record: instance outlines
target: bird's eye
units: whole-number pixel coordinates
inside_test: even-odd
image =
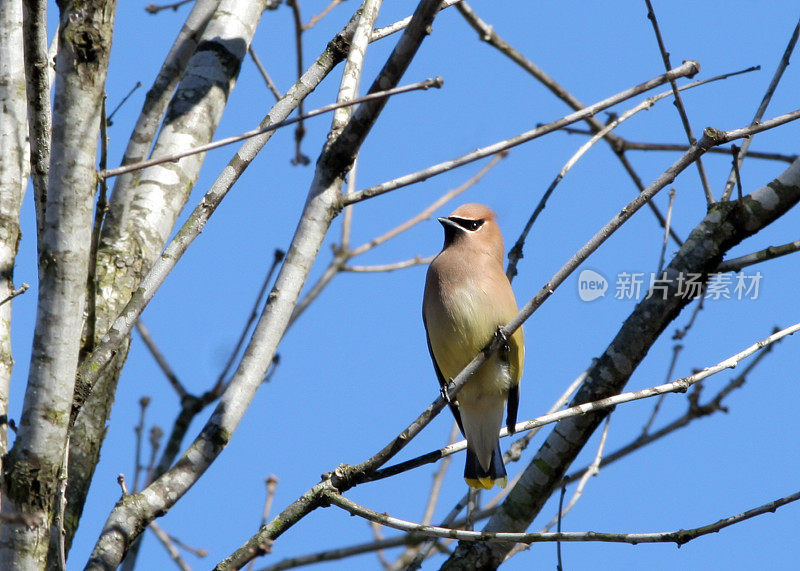
[[[450,220],[458,225],[465,230],[472,232],[477,230],[486,222],[482,219],[472,219],[452,217],[451,216]]]

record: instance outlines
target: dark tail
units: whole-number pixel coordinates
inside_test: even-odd
[[[466,461],[464,473],[464,478],[470,487],[477,488],[491,489],[494,485],[498,485],[503,489],[507,484],[507,475],[503,461],[499,441],[495,448],[488,471],[484,470],[480,464],[475,454],[471,449],[467,449]]]

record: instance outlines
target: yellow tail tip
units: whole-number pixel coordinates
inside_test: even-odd
[[[487,476],[482,478],[465,478],[466,483],[472,488],[485,489],[490,489],[497,485],[504,489],[507,485],[507,477],[495,479]]]

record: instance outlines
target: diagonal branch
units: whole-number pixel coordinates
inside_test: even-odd
[[[637,113],[643,110],[649,110],[656,102],[669,96],[673,92],[665,92],[647,99],[616,117],[595,134],[585,143],[579,149],[567,162],[552,182],[543,195],[533,212],[516,242],[508,254],[509,264],[506,272],[509,280],[513,280],[517,273],[517,264],[523,256],[523,249],[526,238],[539,215],[544,209],[548,199],[557,186],[572,167],[593,145],[622,123]],[[678,90],[688,89],[721,79],[725,79],[728,75],[721,75],[704,80],[696,81],[682,86]],[[670,213],[664,223],[665,233],[665,248],[670,229]]]
[[[465,1],[456,6],[459,11],[482,39],[505,55],[527,72],[575,111],[582,110],[585,106],[551,77],[498,35],[494,29],[480,18]],[[608,132],[604,138],[640,192],[644,189],[644,185],[628,159],[624,154],[626,141],[614,133]],[[592,133],[599,133],[605,126],[593,116],[585,119]],[[656,205],[652,203],[647,204],[662,227],[665,227],[665,219]],[[670,234],[676,243],[680,246],[682,242],[673,230]]]
[[[693,273],[705,276],[716,268],[725,252],[741,241],[780,217],[800,200],[800,161],[796,161],[790,168],[769,185],[754,192],[736,203],[717,203],[692,233],[666,270],[670,282],[664,300],[655,295],[640,302],[603,355],[595,361],[583,386],[572,402],[576,405],[612,396],[620,392],[649,349],[667,326],[690,301],[677,295],[679,276]],[[522,480],[486,526],[485,531],[524,531],[559,484],[564,473],[607,413],[588,414],[559,421],[523,474]],[[507,554],[507,548],[499,546],[461,544],[444,568],[457,569],[480,562],[499,564]],[[698,144],[703,146],[705,138],[712,136],[715,144],[728,144],[730,138],[749,132],[753,126],[722,134],[708,127]],[[799,115],[795,112],[762,124],[777,124]],[[512,321],[508,329],[517,324]]]
[[[647,18],[651,21],[665,68],[667,70],[671,69],[670,56],[665,47],[658,24],[657,19],[650,0],[645,0],[648,10]],[[670,80],[670,84],[675,97],[674,102],[679,114],[690,145],[695,144],[696,140],[692,132],[691,126],[677,86],[674,80]],[[709,183],[701,160],[697,159],[696,164],[708,205],[712,205],[715,201],[711,192]]]
[[[591,116],[618,103],[663,84],[671,78],[691,76],[699,71],[699,63],[689,61],[670,71],[569,115],[511,138],[487,146],[462,156],[398,178],[388,182],[349,194],[343,200],[344,205],[353,204],[426,179],[463,165],[500,152],[529,141]]]
[[[293,308],[333,218],[339,210],[342,180],[385,103],[384,99],[361,104],[339,135],[328,143],[320,156],[305,207],[283,265],[276,281],[275,292],[270,298],[239,366],[214,413],[202,432],[176,465],[139,493],[124,497],[111,512],[87,565],[87,569],[106,569],[118,565],[130,544],[149,522],[169,509],[198,479],[224,448],[231,437],[262,380],[288,325]],[[439,0],[423,0],[417,8],[411,22],[370,89],[371,93],[396,86],[420,46],[439,7]],[[237,565],[245,563],[266,545],[262,539],[255,548],[247,547],[233,557]],[[372,0],[366,0],[361,19],[370,6],[377,9]]]
[[[364,481],[398,452],[412,439],[444,408],[446,401],[441,395],[401,433],[373,456],[358,465],[341,465],[324,480],[309,490],[257,533],[233,554],[218,565],[217,569],[227,569],[244,563],[256,556],[264,553],[265,545],[325,502],[324,496],[333,488],[343,492]],[[753,131],[769,129],[800,117],[800,110],[758,125],[723,133],[713,128],[707,128],[704,137],[617,215],[574,255],[501,331],[506,337],[512,334],[555,290],[594,251],[639,208],[711,146],[730,142],[732,138],[745,136]],[[763,190],[751,195],[739,206],[764,224],[779,216],[800,198],[800,183],[792,187],[788,184],[800,175],[800,161],[792,166],[782,189],[782,200],[771,199],[766,208],[762,201],[766,201]],[[446,388],[452,398],[467,381],[499,347],[501,343],[499,335],[460,372]],[[578,404],[594,400],[586,397],[586,385],[576,398]],[[577,418],[584,422],[587,417],[598,416],[582,414],[567,421]],[[640,349],[642,338],[630,344]],[[714,211],[713,220],[717,223],[719,214]],[[591,368],[595,374],[600,360]],[[513,496],[518,487],[514,487],[509,497]],[[695,246],[694,242],[683,247]],[[757,228],[747,230],[754,232]]]
[[[799,19],[777,68],[754,116],[752,123],[754,124],[760,121],[781,79],[786,68],[789,64],[790,57],[800,36],[800,21]],[[736,170],[741,167],[742,162],[749,149],[752,139],[748,138],[743,142],[735,159],[735,164],[730,173],[723,191],[721,200],[728,200],[732,192],[736,179]]]

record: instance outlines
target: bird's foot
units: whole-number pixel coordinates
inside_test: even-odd
[[[450,396],[448,388],[449,384],[450,383],[442,385],[441,385],[440,389],[440,393],[442,397],[448,404],[452,404],[453,402]],[[449,382],[452,383],[453,379],[450,379]]]
[[[508,337],[502,327],[498,327],[494,334],[495,338],[499,340],[500,344],[498,351],[502,358],[506,359],[510,350],[509,342]]]

